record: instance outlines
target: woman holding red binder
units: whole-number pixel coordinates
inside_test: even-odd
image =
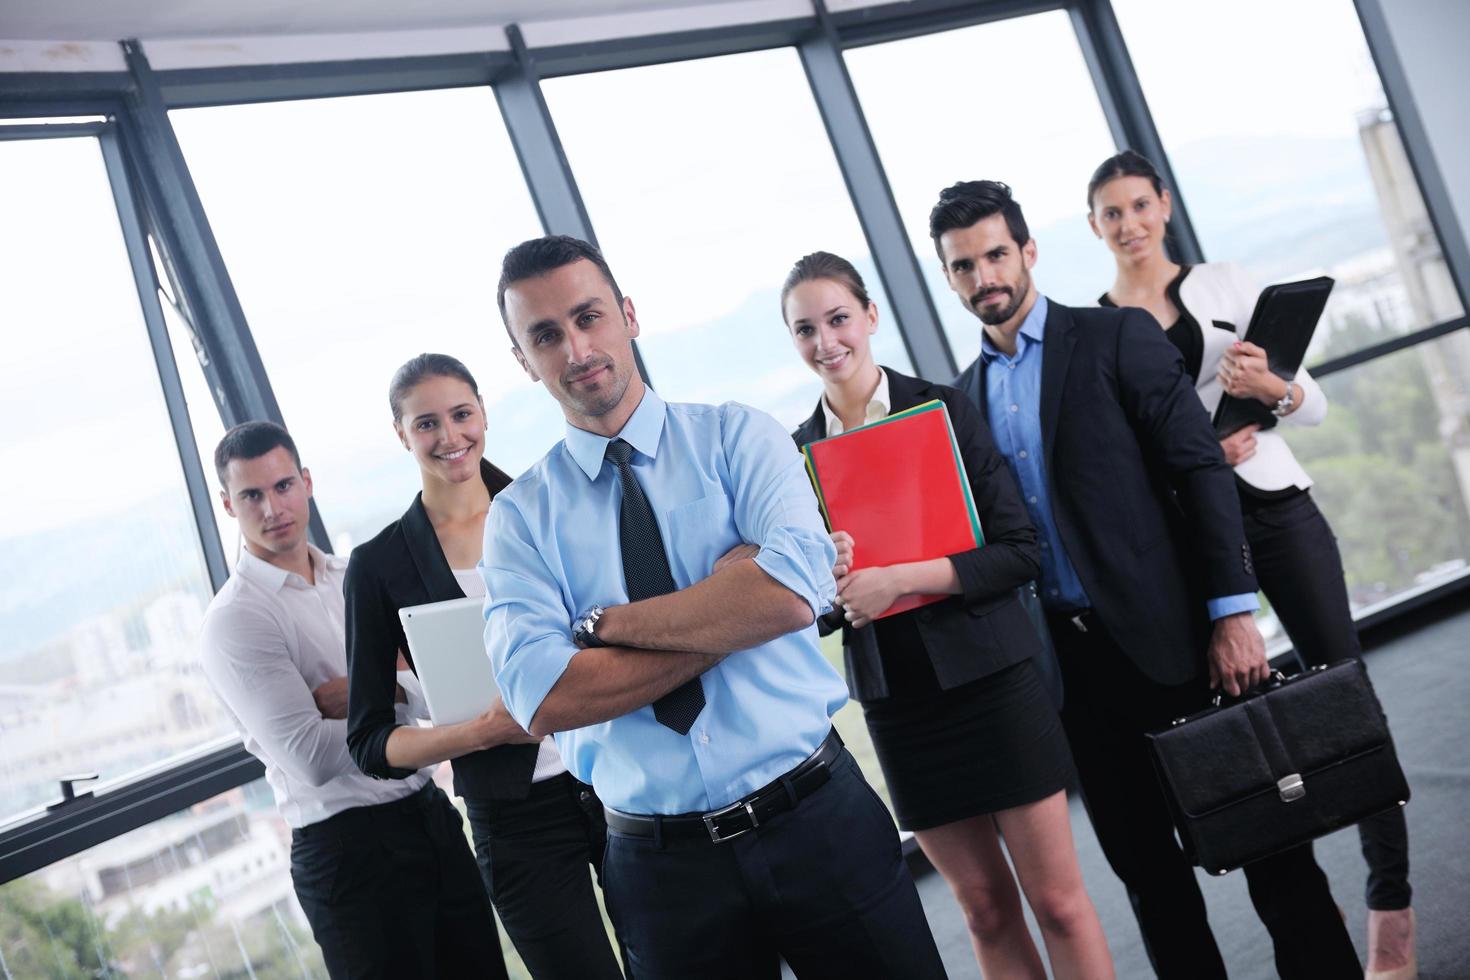
[[[863,544],[836,527],[838,608],[824,620],[827,631],[841,627],[849,688],[861,703],[900,827],[913,831],[926,856],[948,881],[964,911],[977,957],[986,977],[1045,978],[1045,971],[1024,919],[1017,885],[1002,850],[1001,837],[1042,933],[1056,978],[1109,978],[1114,974],[1102,927],[1080,877],[1064,790],[1071,777],[1071,758],[1054,706],[1045,693],[1032,662],[1040,640],[1014,593],[1036,575],[1039,562],[1035,532],[985,422],[960,392],[875,365],[868,340],[878,327],[878,312],[854,266],[836,255],[819,251],[797,261],[782,289],[782,311],[796,350],[823,382],[823,394],[813,414],[793,435],[799,445],[826,438],[937,398],[946,404],[985,537],[985,546],[931,560],[852,570]],[[881,614],[904,595],[948,595],[948,599],[880,619]]]

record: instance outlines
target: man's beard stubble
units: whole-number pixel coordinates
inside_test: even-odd
[[[1030,291],[1030,280],[1029,271],[1023,271],[1023,276],[1014,288],[1007,286],[990,292],[1005,291],[1010,297],[1010,301],[1003,306],[985,310],[978,305],[982,297],[986,295],[985,291],[976,294],[970,298],[970,308],[985,325],[997,325],[1009,321],[1015,314]]]

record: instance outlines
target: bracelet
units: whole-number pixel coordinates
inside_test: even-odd
[[[1273,415],[1279,418],[1289,414],[1292,409],[1294,404],[1293,383],[1288,380],[1285,393],[1275,404],[1271,410]]]

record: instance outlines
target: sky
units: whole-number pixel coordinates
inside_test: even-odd
[[[480,88],[173,111],[172,121],[281,405],[316,477],[324,516],[352,514],[358,539],[408,504],[418,473],[392,433],[384,392],[394,367],[417,352],[436,349],[461,357],[478,377],[493,419],[488,454],[515,473],[552,444],[563,428],[557,406],[526,379],[510,355],[493,301],[499,258],[510,245],[542,233],[491,91]],[[732,397],[780,406],[784,419],[815,400],[818,384],[795,359],[771,294],[797,256],[821,247],[865,261],[867,249],[795,51],[785,49],[546,81],[544,92],[599,238],[645,329],[643,351],[659,388],[682,400]],[[53,527],[169,492],[181,501],[182,481],[99,152],[91,139],[0,143],[0,272],[7,353],[0,365],[0,411],[16,423],[0,447],[6,509],[28,530]],[[933,263],[922,227],[936,190],[956,179],[987,175],[1012,182],[1033,226],[1065,228],[1040,242],[1039,276],[1073,274],[1079,295],[1105,285],[1111,262],[1085,229],[1083,190],[1088,174],[1113,148],[1067,15],[1056,12],[849,51],[847,62],[921,265]],[[1356,112],[1381,98],[1350,0],[1210,4],[1114,0],[1147,96],[1170,153],[1223,137],[1354,135]],[[979,334],[951,296],[935,294],[961,363],[973,357]],[[196,364],[180,363],[206,449],[219,431]],[[886,317],[879,348],[894,366],[907,367],[879,282],[871,283]],[[715,321],[740,331],[740,343],[715,348],[699,330]],[[71,460],[75,479],[40,478],[38,461]],[[1045,265],[1055,254],[1077,256],[1067,270]],[[394,503],[358,506],[357,495]]]

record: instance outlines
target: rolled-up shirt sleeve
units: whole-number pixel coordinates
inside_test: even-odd
[[[800,452],[794,448],[790,435],[771,417],[735,402],[722,405],[721,437],[729,469],[735,521],[742,539],[761,548],[754,561],[771,577],[807,602],[816,618],[830,609],[837,590],[831,571],[837,554],[825,526]]]
[[[579,650],[571,641],[570,624],[576,612],[568,609],[556,577],[550,569],[515,501],[502,494],[491,508],[487,519],[481,572],[487,586],[484,638],[504,704],[516,722],[528,731],[539,707]]]
[[[201,638],[201,664],[214,692],[232,713],[243,730],[281,770],[290,777],[314,788],[356,769],[346,745],[346,720],[323,718],[308,685],[288,653],[279,627],[267,614],[230,610],[228,616],[212,615],[205,620]]]

